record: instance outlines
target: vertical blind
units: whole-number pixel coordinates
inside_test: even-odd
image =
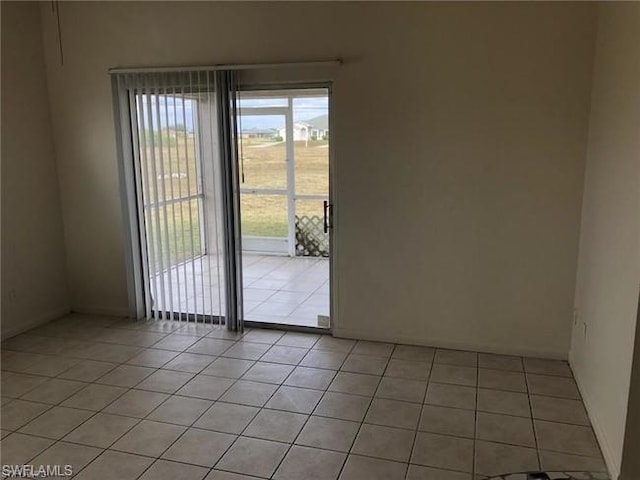
[[[238,277],[240,271],[238,209],[236,204],[237,172],[235,145],[235,71],[186,71],[180,72],[117,74],[113,76],[119,142],[121,146],[121,176],[124,182],[124,209],[129,227],[133,252],[129,262],[135,311],[139,317],[225,324],[231,329],[241,328],[241,293]]]

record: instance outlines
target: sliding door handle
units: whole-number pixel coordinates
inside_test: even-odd
[[[323,229],[324,233],[328,233],[328,210],[329,202],[325,200],[323,203]]]
[[[333,228],[332,221],[332,206],[329,202],[325,200],[323,203],[324,215],[323,225],[323,229],[324,233],[328,233],[328,229]]]

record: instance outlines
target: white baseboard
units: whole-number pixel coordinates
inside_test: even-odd
[[[610,476],[612,480],[618,480],[620,474],[620,470],[606,433],[603,427],[596,410],[594,407],[588,390],[584,388],[584,384],[577,369],[573,367],[573,359],[570,355],[570,364],[574,377],[596,437],[600,446],[604,460]]]
[[[481,343],[482,342],[474,343],[454,342],[433,338],[422,338],[414,336],[407,336],[391,334],[386,334],[382,335],[375,332],[371,332],[340,328],[334,325],[333,334],[336,337],[394,343],[412,345],[436,347],[507,355],[526,356],[553,359],[567,360],[568,356],[568,352],[551,349],[537,348],[525,348],[514,346],[506,346]]]
[[[5,340],[14,336],[15,336],[42,325],[48,322],[62,317],[70,313],[70,308],[62,308],[39,316],[33,319],[22,322],[18,325],[12,326],[6,329],[2,329],[0,336],[1,340]]]

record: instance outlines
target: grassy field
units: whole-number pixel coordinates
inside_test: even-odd
[[[157,271],[185,260],[202,252],[198,199],[184,200],[165,205],[156,206],[156,199],[177,199],[196,195],[199,191],[195,161],[196,155],[193,135],[187,135],[183,132],[164,131],[160,134],[154,133],[152,142],[149,133],[145,132],[144,143],[146,147],[141,153],[143,191],[145,207],[145,221],[147,237],[147,250],[149,257],[149,263]]]
[[[176,203],[159,208],[148,208],[145,217],[147,233],[149,264],[154,265],[156,271],[166,268],[169,264],[174,265],[194,256],[202,253],[200,222],[198,199]],[[164,216],[166,210],[166,223]],[[160,242],[157,241],[160,235]],[[148,244],[153,241],[153,245]],[[157,249],[160,245],[161,250]],[[161,251],[162,256],[158,255]]]
[[[272,189],[287,189],[286,143],[282,142],[271,142],[267,140],[251,139],[243,139],[240,152],[244,161],[241,165],[242,175],[240,187],[247,189],[267,188]],[[287,237],[287,201],[286,196],[244,194],[241,198],[242,231],[244,235],[276,237]],[[294,144],[296,194],[328,194],[328,140],[308,141],[310,142],[298,141]],[[296,203],[296,215],[322,215],[322,200],[303,200]]]
[[[143,170],[143,188],[146,205],[154,204],[157,198],[176,199],[199,193],[197,178],[195,143],[193,135],[164,130],[161,135],[154,135],[154,141],[146,141],[147,148],[142,154],[143,160],[146,153],[148,168]],[[166,267],[170,256],[172,265],[201,252],[200,236],[201,222],[197,199],[179,201],[165,206],[146,208],[147,236],[151,239],[161,235],[161,242],[164,246],[162,265]],[[285,143],[259,139],[242,139],[241,149],[242,159],[241,168],[243,175],[240,187],[248,189],[286,189],[286,160]],[[285,195],[262,195],[242,194],[241,199],[241,222],[243,235],[275,237],[287,237],[287,201]],[[324,140],[294,143],[296,194],[328,194],[328,142]],[[322,200],[301,200],[296,202],[296,215],[322,215]],[[156,242],[154,242],[156,266],[159,270],[160,262]],[[154,179],[158,179],[158,191],[153,191]],[[158,159],[154,169],[149,161],[153,158]],[[167,214],[167,222],[162,218],[165,210]],[[159,222],[156,213],[160,214]]]

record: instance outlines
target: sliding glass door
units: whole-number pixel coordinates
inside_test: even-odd
[[[183,320],[240,327],[241,314],[237,307],[239,295],[232,287],[236,282],[239,235],[236,219],[237,165],[235,134],[235,85],[217,71],[172,73],[117,76],[114,80],[121,149],[121,171],[126,194],[125,214],[131,235],[131,254],[130,263],[137,317]]]
[[[244,318],[252,323],[329,328],[330,297],[329,292],[329,231],[330,226],[329,183],[329,94],[326,88],[288,88],[282,89],[240,91],[239,98],[238,139],[239,143],[243,272]]]
[[[192,71],[117,75],[114,82],[124,196],[123,210],[128,226],[132,308],[139,318],[170,319],[228,326],[232,330],[242,329],[242,321],[329,328],[329,231],[332,222],[329,200],[329,101],[327,88],[295,88],[245,91],[236,100],[236,84],[233,72]]]

